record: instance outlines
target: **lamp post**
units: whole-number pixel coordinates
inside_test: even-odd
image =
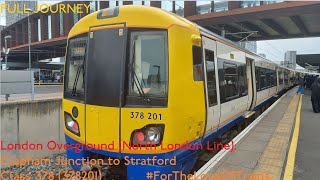
[[[97,1],[97,6],[96,10],[100,10],[100,0]]]
[[[7,59],[9,51],[8,52],[7,43],[7,39],[13,38],[9,35],[8,35],[4,37],[5,41],[5,53],[4,51],[5,57],[5,70],[7,70]]]
[[[29,69],[31,72],[31,43],[30,28],[30,13],[33,11],[29,8],[25,9],[25,11],[29,13],[27,17],[29,18],[27,18],[28,20],[28,49],[29,53],[28,51],[29,55]]]
[[[25,9],[25,11],[29,13],[27,17],[28,21],[28,46],[29,62],[29,66],[28,68],[30,72],[31,84],[31,100],[34,100],[34,82],[33,75],[31,69],[31,41],[30,26],[30,13],[33,11],[29,8]]]

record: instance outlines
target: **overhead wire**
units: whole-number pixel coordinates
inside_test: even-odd
[[[236,18],[230,15],[231,18],[238,22],[241,28],[241,32],[243,27],[246,29],[251,29],[249,28],[244,25]],[[282,58],[277,55],[273,55],[275,54],[269,52],[269,51],[264,50],[257,45],[256,47],[261,50],[268,53],[269,54],[270,54],[275,57],[279,58],[283,60],[284,58],[283,56]],[[262,40],[265,42],[271,47],[282,54],[283,52],[280,51],[274,47],[269,43],[265,40]]]

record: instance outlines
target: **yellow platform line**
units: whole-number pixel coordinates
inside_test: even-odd
[[[287,160],[286,166],[284,174],[284,180],[292,180],[293,178],[294,166],[295,162],[295,158],[297,147],[299,135],[300,121],[301,110],[302,102],[302,95],[300,95],[300,98],[297,112],[296,117],[295,125],[293,134],[292,138],[288,155]]]

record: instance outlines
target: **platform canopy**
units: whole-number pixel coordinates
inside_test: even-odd
[[[299,38],[308,37],[320,37],[320,26],[319,22],[320,18],[320,2],[314,1],[291,1],[289,2],[284,2],[266,5],[247,8],[239,8],[221,12],[215,12],[204,14],[195,15],[187,17],[190,20],[218,34],[221,34],[222,30],[225,30],[226,37],[234,41],[238,41],[246,37],[249,34],[238,34],[238,32],[257,32],[248,37],[248,41],[279,39]],[[233,2],[237,4],[241,2]]]
[[[320,54],[299,54],[301,55],[297,55],[296,60],[297,64],[305,68],[306,68],[310,67],[311,66],[309,65],[314,66],[318,68],[317,70],[319,71],[320,63]]]

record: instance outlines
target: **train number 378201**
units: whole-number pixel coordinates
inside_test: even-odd
[[[133,119],[140,119],[155,120],[162,120],[162,114],[160,113],[155,113],[147,112],[149,113],[139,112],[130,112],[130,118]]]

